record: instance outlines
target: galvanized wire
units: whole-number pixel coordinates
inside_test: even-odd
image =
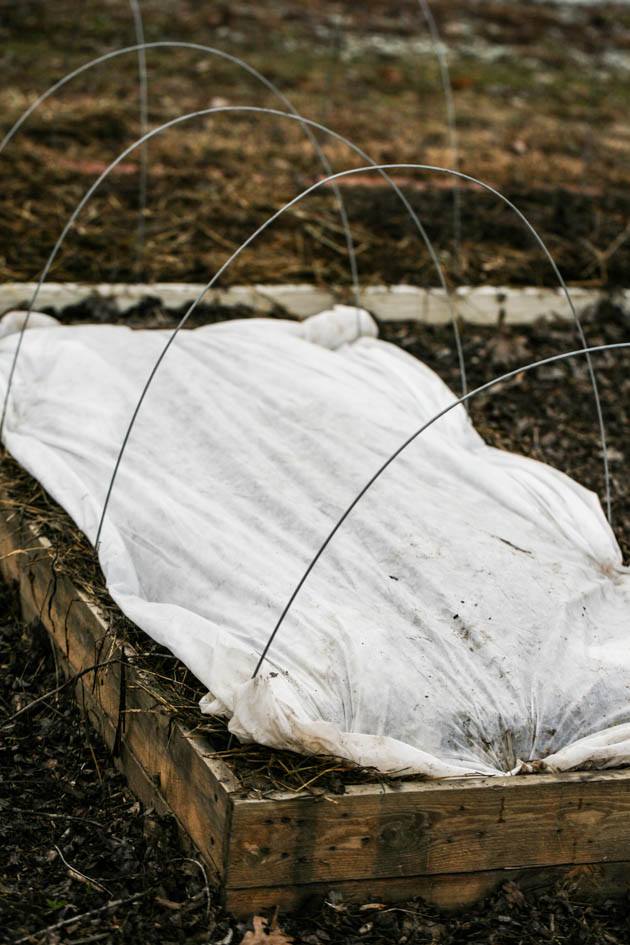
[[[448,61],[448,51],[442,39],[430,5],[428,0],[417,0],[428,28],[432,49],[438,63],[445,106],[449,146],[451,157],[450,163],[454,170],[459,170],[460,158],[456,111]],[[453,209],[454,253],[458,274],[461,275],[461,239],[462,235],[461,220],[461,197],[459,185],[455,181],[453,189]]]
[[[373,170],[385,171],[394,170],[419,170],[452,175],[476,184],[499,198],[515,212],[543,250],[562,289],[577,326],[585,350],[587,345],[579,317],[566,284],[546,245],[533,226],[519,209],[506,197],[490,185],[462,172],[430,165],[410,164],[382,164],[346,170],[316,182],[280,208],[250,235],[221,266],[189,307],[169,338],[152,369],[135,408],[121,446],[108,488],[95,542],[97,547],[117,474],[134,424],[147,392],[167,352],[177,335],[197,306],[219,278],[247,247],[279,217],[310,194],[331,181]],[[599,393],[589,354],[586,354],[597,409],[604,462],[604,473],[608,519],[611,520],[611,493],[607,446]],[[295,117],[274,110],[243,106],[235,106],[225,110],[259,112],[282,115],[290,119]],[[330,131],[317,123],[302,118],[321,130]],[[124,154],[118,159],[123,160]]]
[[[141,136],[145,135],[148,129],[148,83],[143,19],[139,0],[129,0],[137,43],[139,106],[139,120]],[[139,189],[139,211],[137,241],[138,250],[137,275],[140,280],[143,276],[146,229],[147,194],[149,164],[147,143],[141,147],[140,162]]]
[[[48,98],[70,81],[86,71],[119,56],[142,49],[177,48],[194,50],[226,60],[242,69],[260,82],[282,102],[292,115],[303,118],[287,97],[277,86],[244,60],[214,47],[190,42],[160,41],[134,45],[108,52],[76,68],[46,90],[19,117],[0,143],[0,154],[32,113]],[[424,241],[436,271],[439,283],[445,294],[454,336],[462,394],[467,389],[465,360],[456,312],[440,261],[426,232],[406,198],[392,180],[381,172],[388,181],[412,218]],[[338,186],[334,181],[332,187],[345,236],[355,303],[358,307],[360,303],[360,293],[355,251],[345,204]],[[332,175],[332,168],[308,122],[302,120],[302,127],[327,175]],[[347,138],[340,138],[345,144],[352,148],[367,162],[374,163],[367,153],[358,148]],[[3,428],[5,405],[0,423],[0,436]]]
[[[407,210],[429,252],[449,306],[456,344],[463,392],[467,389],[464,358],[455,310],[437,254],[425,230],[406,197],[395,183],[379,165],[373,163],[367,154],[349,139],[319,123],[298,114],[288,114],[274,109],[252,106],[216,106],[175,118],[152,130],[128,147],[114,159],[91,186],[73,211],[44,266],[23,323],[11,366],[0,419],[0,437],[3,432],[10,393],[21,348],[31,312],[35,306],[39,293],[66,236],[81,211],[101,183],[121,161],[146,141],[169,128],[196,117],[226,112],[248,112],[286,118],[317,129],[345,144],[363,159],[371,162],[372,166],[393,189]],[[336,180],[336,174],[323,179],[327,181]]]
[[[151,372],[134,411],[113,471],[97,533],[95,545],[98,545],[105,516],[120,463],[139,410],[155,375],[169,347],[194,310],[221,275],[248,246],[281,215],[325,184],[371,170],[376,170],[383,173],[390,170],[420,170],[451,175],[481,187],[498,198],[515,212],[544,252],[561,287],[574,319],[584,350],[587,344],[580,320],[565,282],[548,248],[534,227],[520,210],[506,197],[490,185],[472,176],[456,170],[430,165],[406,163],[396,164],[388,163],[350,169],[329,176],[316,182],[280,208],[249,236],[222,265],[189,308],[172,333]],[[66,236],[81,210],[107,175],[137,147],[167,129],[194,118],[223,112],[265,114],[305,123],[346,143],[361,154],[357,147],[337,133],[315,121],[273,109],[251,106],[218,106],[178,117],[152,130],[121,152],[90,187],[75,209],[51,253],[43,270],[21,330],[11,367],[0,422],[0,435],[3,430],[9,395],[28,319],[52,264]],[[606,502],[609,521],[612,517],[609,465],[604,423],[597,383],[590,356],[586,355],[595,401],[603,453]]]
[[[287,602],[259,658],[251,678],[257,676],[284,621],[297,596],[317,563],[335,535],[361,500],[382,474],[406,448],[435,423],[456,407],[465,404],[473,398],[499,384],[531,370],[581,355],[590,358],[591,354],[606,351],[630,348],[630,342],[622,342],[579,349],[548,357],[513,369],[483,384],[449,404],[427,421],[400,445],[379,468],[355,497],[331,530],[306,569]]]
[[[135,52],[144,56],[147,50],[164,48],[193,50],[217,57],[236,65],[261,83],[282,102],[292,115],[299,116],[299,112],[294,107],[288,98],[275,84],[243,59],[214,47],[196,43],[180,41],[158,41],[149,43],[143,42],[113,50],[87,62],[68,73],[36,98],[15,122],[0,143],[0,154],[32,113],[45,101],[69,82],[83,73],[95,67],[125,54]],[[339,212],[348,254],[350,276],[356,306],[360,304],[359,280],[356,253],[343,198],[337,185],[333,183],[333,191]],[[332,167],[309,126],[303,123],[303,129],[327,175],[332,174]],[[142,148],[146,147],[147,138],[142,130]],[[145,70],[146,63],[143,58],[143,66],[138,65],[141,72]],[[141,21],[135,28],[141,27]],[[2,429],[0,422],[0,434]]]

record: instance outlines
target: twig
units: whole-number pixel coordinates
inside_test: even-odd
[[[205,888],[204,890],[206,898],[206,913],[208,918],[210,916],[211,904],[211,891],[206,870],[201,862],[195,858],[187,857],[182,857],[181,862],[189,862],[195,864],[200,870],[202,874]],[[170,862],[178,862],[174,860]]]
[[[100,767],[90,739],[86,728],[86,738],[90,752],[92,756],[94,762],[95,768],[96,773],[100,784],[103,784],[103,779]]]
[[[2,721],[0,728],[4,727],[23,714],[31,710],[39,704],[45,701],[68,686],[74,683],[83,676],[94,671],[119,662],[118,658],[101,663],[97,663],[78,672],[54,689],[47,692]]]
[[[53,845],[63,863],[67,868],[71,877],[76,879],[81,882],[86,884],[98,891],[107,893],[110,897],[112,895],[111,891],[101,883],[89,877],[73,866],[66,860],[58,845]]]
[[[21,945],[32,940],[37,937],[59,929],[106,911],[118,908],[120,906],[134,901],[152,893],[156,887],[151,888],[122,899],[117,900],[113,900],[103,906],[61,921],[15,940],[9,945]]]
[[[605,282],[607,279],[607,265],[610,259],[621,247],[630,235],[630,221],[625,227],[612,241],[605,250],[600,250],[588,239],[583,240],[584,245],[592,252],[596,259],[585,271],[585,275],[592,273],[596,266],[599,265],[601,279]]]
[[[11,812],[26,815],[38,817],[46,817],[52,819],[58,819],[69,820],[94,825],[104,830],[104,825],[97,821],[90,819],[68,814],[44,811],[39,811],[28,809],[21,809],[11,806]]]
[[[98,941],[100,941],[111,936],[111,930],[109,930],[104,932],[91,935],[77,939],[74,939],[70,945],[88,945],[88,943],[92,943]]]

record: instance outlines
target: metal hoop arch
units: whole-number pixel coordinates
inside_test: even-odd
[[[487,390],[520,374],[542,366],[558,362],[581,355],[589,357],[594,353],[630,348],[630,342],[621,342],[564,352],[514,369],[483,384],[457,399],[437,413],[417,430],[392,453],[356,496],[338,520],[311,561],[291,595],[262,651],[251,678],[256,678],[275,638],[298,594],[332,539],[360,501],[382,474],[407,447],[436,422],[456,407],[464,404]]]
[[[65,238],[85,205],[101,183],[124,158],[153,137],[172,127],[190,119],[226,112],[261,114],[289,119],[312,126],[345,144],[366,161],[372,160],[360,148],[347,138],[319,123],[301,116],[257,106],[217,106],[177,117],[148,132],[118,155],[92,184],[72,213],[46,262],[29,305],[26,318],[22,326],[11,367],[0,420],[0,436],[3,431],[10,393],[21,348],[31,312],[35,306],[40,291]],[[403,193],[381,166],[370,162],[370,168],[378,171],[403,203],[422,238],[434,264],[448,303],[458,352],[463,391],[467,390],[464,358],[455,312],[442,269],[432,244],[420,220]],[[336,180],[338,175],[332,174],[322,180],[326,182]],[[240,249],[245,249],[245,243]]]
[[[243,59],[212,46],[190,42],[165,40],[147,43],[143,41],[135,44],[113,50],[82,64],[67,74],[38,96],[16,121],[0,142],[0,155],[27,119],[41,104],[75,78],[95,67],[129,53],[136,52],[138,56],[139,74],[146,74],[146,51],[150,49],[184,49],[196,51],[222,59],[236,65],[257,80],[281,101],[291,114],[298,116],[298,112],[284,93],[270,80]],[[350,275],[357,306],[359,305],[359,284],[355,250],[344,202],[338,187],[334,185],[333,190],[339,211],[349,258]],[[326,174],[332,174],[332,167],[309,126],[303,123],[303,128]],[[129,0],[138,37],[142,24],[138,17],[137,0]],[[146,122],[146,88],[141,95],[141,122]],[[146,193],[141,193],[141,201],[146,198]],[[146,128],[140,129],[144,137]],[[142,174],[147,170],[143,165]]]
[[[564,294],[575,321],[584,349],[588,347],[580,321],[567,286],[548,248],[533,226],[520,210],[506,197],[490,185],[464,172],[432,165],[404,163],[396,164],[390,163],[349,169],[319,180],[285,204],[262,224],[222,265],[189,308],[172,333],[149,376],[133,414],[119,453],[107,493],[95,543],[98,544],[115,479],[134,423],[145,396],[168,349],[192,312],[221,275],[252,241],[281,215],[323,185],[350,176],[372,170],[383,172],[391,170],[419,170],[451,175],[479,186],[497,197],[515,212],[535,239],[547,258]],[[224,112],[266,114],[304,122],[340,140],[344,140],[340,135],[314,121],[273,109],[251,106],[219,106],[178,117],[147,133],[118,155],[87,191],[67,223],[48,260],[36,289],[20,334],[10,372],[0,425],[0,433],[4,423],[10,389],[28,318],[49,270],[64,239],[82,208],[105,177],[129,154],[146,141],[165,130],[193,118]],[[598,388],[590,356],[586,354],[597,410],[603,451],[607,509],[609,522],[611,518],[611,501],[609,471],[605,431]],[[355,145],[349,143],[353,150],[358,150]]]

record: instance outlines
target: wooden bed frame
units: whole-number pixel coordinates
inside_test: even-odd
[[[172,813],[207,865],[228,909],[242,916],[272,905],[288,911],[335,890],[346,899],[393,901],[418,895],[446,909],[469,905],[508,880],[518,880],[524,889],[563,880],[580,885],[581,892],[610,895],[628,890],[630,881],[630,770],[400,783],[396,785],[364,784],[349,786],[342,795],[274,793],[262,797],[249,794],[204,738],[185,729],[151,677],[128,661],[134,648],[113,636],[104,617],[65,575],[56,572],[54,549],[13,506],[0,502],[0,571],[4,579],[18,586],[24,618],[40,621],[53,639],[66,673],[78,676],[74,684],[78,702],[110,748],[119,734],[117,760],[133,791],[149,806]],[[124,697],[124,726],[118,726],[122,693]]]

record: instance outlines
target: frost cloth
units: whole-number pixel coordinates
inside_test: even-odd
[[[433,777],[508,773],[535,759],[551,770],[630,763],[630,574],[596,496],[550,466],[487,446],[458,406],[414,442],[373,486],[331,543],[291,608],[257,680],[249,679],[268,636],[297,581],[337,518],[386,457],[455,395],[421,362],[377,337],[368,314],[338,307],[302,323],[250,318],[181,332],[168,353],[141,410],[114,489],[98,553],[110,594],[126,616],[183,661],[211,692],[202,702],[203,712],[228,714],[237,737],[307,753],[331,753],[384,771],[417,772]],[[63,507],[92,542],[117,453],[136,400],[170,333],[113,326],[52,327],[42,323],[24,337],[4,432],[6,447]],[[17,338],[15,332],[0,339],[0,388],[3,395]],[[14,313],[0,331],[12,332],[20,322]]]

